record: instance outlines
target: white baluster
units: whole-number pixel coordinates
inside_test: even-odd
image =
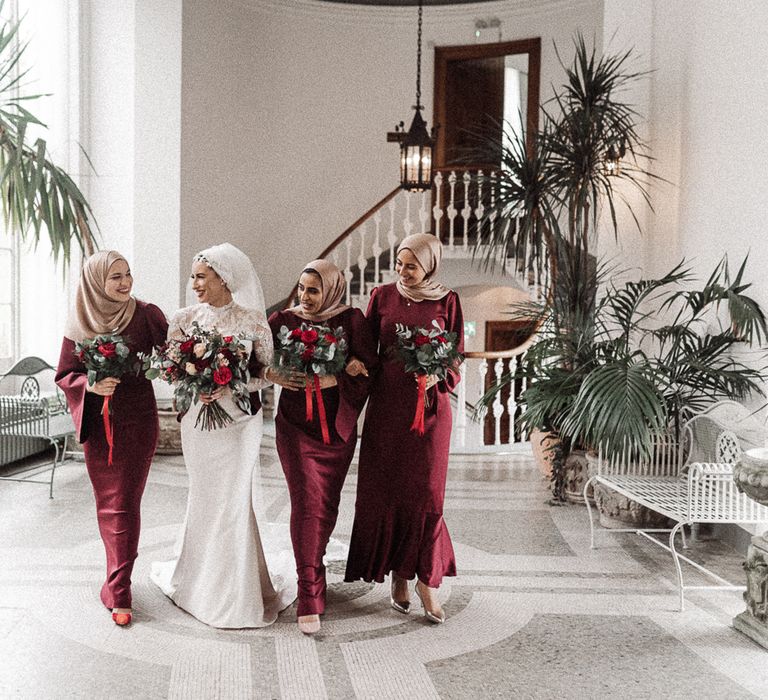
[[[442,172],[438,172],[434,179],[434,184],[436,189],[435,204],[432,211],[434,220],[434,233],[440,240],[440,221],[443,215],[443,212],[441,208],[441,200],[443,177]]]
[[[380,272],[380,257],[382,253],[382,249],[380,243],[380,234],[381,210],[377,210],[373,217],[374,223],[374,239],[372,247],[372,250],[374,258],[374,286],[379,285],[381,281]]]
[[[357,259],[357,263],[359,268],[359,279],[358,302],[360,304],[365,296],[366,292],[365,285],[365,270],[367,266],[367,256],[365,242],[367,230],[367,221],[362,223],[359,229],[360,235],[360,254]]]
[[[333,262],[336,266],[340,268],[340,257],[339,253],[340,247],[335,247],[332,252],[333,258]]]
[[[462,217],[464,221],[463,242],[463,247],[464,251],[468,251],[469,221],[472,211],[470,204],[469,194],[471,178],[469,172],[465,171],[462,179],[464,186],[464,206],[461,212]]]
[[[450,189],[449,202],[448,206],[446,209],[447,215],[449,222],[449,247],[452,251],[454,247],[454,232],[455,220],[458,213],[455,207],[455,189],[457,180],[456,171],[451,171],[448,180]]]
[[[477,205],[474,210],[476,220],[477,232],[477,245],[482,244],[482,221],[485,210],[482,199],[483,181],[483,171],[479,170],[477,174]]]
[[[420,231],[422,234],[426,233],[426,226],[429,216],[427,209],[427,197],[432,193],[428,190],[427,190],[420,193],[421,200],[420,204],[419,215],[420,227],[421,227]]]
[[[388,206],[390,214],[390,219],[389,228],[387,234],[387,241],[389,245],[389,252],[390,256],[389,263],[389,270],[391,274],[394,274],[395,258],[395,246],[397,239],[395,232],[395,226],[394,222],[396,203],[396,198],[394,198],[389,202]]]
[[[343,271],[346,282],[346,304],[351,306],[351,283],[353,276],[351,268],[352,250],[352,244],[351,235],[346,238],[346,264]]]
[[[457,444],[462,447],[466,447],[466,431],[467,421],[466,398],[466,388],[467,368],[466,361],[460,365],[459,371],[460,377],[460,382],[458,388],[457,411],[455,426],[457,433]]]
[[[501,419],[504,412],[504,408],[501,399],[501,393],[500,391],[495,394],[493,405],[493,414],[495,421],[495,436],[494,445],[498,446],[501,445]],[[501,379],[503,375],[504,364],[502,359],[497,359],[494,365],[495,379],[495,383],[497,386],[501,383]]]
[[[481,397],[485,391],[485,386],[486,376],[489,370],[488,359],[482,359],[478,367],[480,393]],[[479,414],[482,419],[484,419],[487,413],[487,407],[482,407]],[[482,445],[482,438],[481,443]]]
[[[515,376],[517,368],[517,358],[513,357],[509,359],[508,368],[511,379],[509,386],[510,390],[507,402],[507,409],[509,417],[509,432],[508,441],[510,445],[516,443],[515,436],[515,418],[517,410],[517,405],[515,391]]]
[[[405,194],[406,204],[406,208],[405,217],[403,223],[403,227],[406,237],[410,235],[413,228],[413,224],[411,221],[411,206],[412,192],[406,190]]]
[[[520,355],[518,361],[522,371],[520,387],[520,395],[523,395],[528,386],[528,378],[525,369],[525,355]],[[529,435],[521,430],[521,441],[526,441],[529,439]],[[522,401],[518,403],[522,410],[525,410],[525,405]]]
[[[495,193],[494,180],[496,175],[495,171],[491,171],[490,176],[490,202],[491,210],[488,218],[490,227],[489,234],[489,245],[493,246],[495,242],[495,221],[497,217],[497,213],[495,205]]]

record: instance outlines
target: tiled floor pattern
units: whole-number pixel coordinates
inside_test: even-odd
[[[590,550],[587,516],[583,506],[548,507],[546,486],[526,456],[454,458],[450,468],[445,517],[454,540],[461,576],[446,581],[440,592],[449,621],[437,628],[424,620],[418,602],[408,617],[390,610],[386,586],[342,583],[343,561],[330,565],[329,606],[320,636],[307,639],[295,629],[295,608],[287,609],[272,628],[224,632],[206,627],[169,602],[147,579],[151,561],[169,558],[185,507],[186,477],[180,457],[157,457],[144,500],[142,545],[134,577],[135,623],[128,629],[116,629],[98,600],[103,555],[93,515],[93,501],[83,464],[69,462],[56,477],[55,500],[48,501],[46,487],[0,482],[0,698],[611,698],[768,698],[768,653],[729,627],[732,617],[743,608],[738,592],[692,593],[685,613],[677,612],[671,562],[666,552],[633,535],[601,535],[598,550]],[[263,493],[270,520],[287,523],[289,505],[273,442],[266,437],[263,452]],[[742,578],[740,555],[716,543],[696,545],[694,555],[708,559],[719,572],[736,581]],[[348,541],[353,515],[355,473],[346,484],[336,538]]]

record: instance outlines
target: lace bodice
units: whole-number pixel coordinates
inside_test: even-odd
[[[272,365],[274,353],[272,333],[264,315],[257,311],[239,306],[234,301],[224,306],[218,308],[202,302],[183,308],[174,313],[169,323],[168,336],[178,338],[190,329],[193,322],[197,322],[201,327],[209,330],[216,329],[221,333],[234,335],[243,342],[248,350],[252,349],[261,365],[267,367]],[[248,383],[248,389],[252,392],[270,385],[270,382],[257,377],[251,377]]]

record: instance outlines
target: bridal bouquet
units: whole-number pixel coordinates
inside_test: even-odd
[[[75,344],[75,355],[86,367],[88,385],[92,386],[97,382],[109,377],[119,378],[125,374],[137,370],[135,357],[131,359],[131,354],[125,338],[119,335],[111,334],[103,334],[90,339],[86,339]],[[111,404],[112,396],[103,396],[102,413],[106,440],[109,447],[108,465],[112,465],[114,443],[111,416]]]
[[[275,369],[279,372],[299,371],[312,379],[305,386],[306,421],[311,422],[314,416],[313,401],[313,389],[317,401],[319,417],[324,444],[330,444],[330,439],[325,409],[320,388],[319,376],[334,376],[342,372],[346,364],[347,344],[343,329],[303,322],[298,328],[291,330],[283,324],[277,335],[278,344],[275,350]]]
[[[158,378],[175,386],[174,393],[177,408],[182,415],[187,412],[193,403],[198,403],[201,394],[210,394],[219,387],[229,387],[234,403],[246,413],[250,412],[249,392],[247,388],[248,372],[248,353],[242,342],[233,335],[223,335],[216,330],[203,330],[197,322],[193,322],[191,331],[179,339],[173,338],[143,357],[145,377],[151,380]],[[214,430],[233,422],[233,419],[218,401],[201,405],[194,427],[201,426],[203,430]]]
[[[417,374],[418,388],[417,407],[411,429],[420,435],[424,435],[424,410],[427,399],[426,390],[427,375],[435,375],[440,381],[447,377],[449,370],[455,370],[464,358],[458,350],[458,333],[448,332],[433,319],[431,328],[395,324],[397,339],[395,351],[404,364],[405,372]]]

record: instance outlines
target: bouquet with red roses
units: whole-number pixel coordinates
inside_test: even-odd
[[[232,334],[224,336],[215,329],[209,331],[201,328],[197,322],[193,322],[191,331],[180,338],[172,338],[163,345],[154,349],[150,355],[143,356],[145,376],[151,380],[158,378],[175,386],[174,393],[177,408],[182,415],[187,412],[193,403],[198,403],[201,394],[210,394],[219,387],[229,387],[235,404],[245,412],[250,413],[249,393],[247,388],[248,372],[248,352],[242,342]],[[201,425],[203,430],[213,430],[233,422],[233,417],[215,400],[201,406],[194,427]]]
[[[276,349],[275,370],[285,372],[293,370],[307,375],[312,380],[305,385],[306,421],[312,421],[314,416],[313,401],[313,388],[318,406],[318,411],[324,444],[330,444],[330,439],[325,410],[319,380],[320,376],[334,376],[343,371],[346,363],[347,343],[343,329],[303,322],[298,328],[291,330],[283,324],[277,335],[278,345]]]
[[[136,356],[132,357],[125,338],[115,334],[103,334],[90,339],[85,339],[75,344],[75,355],[86,367],[88,384],[92,386],[97,382],[109,377],[119,378],[127,373],[138,370]],[[112,466],[113,448],[114,443],[111,416],[111,404],[112,396],[103,396],[102,413],[106,438],[109,448],[108,464]]]
[[[424,435],[424,410],[427,398],[426,391],[427,375],[435,375],[440,381],[447,377],[449,370],[455,370],[464,359],[458,348],[458,333],[448,332],[433,319],[431,329],[400,324],[395,324],[397,339],[395,351],[404,364],[404,368],[407,373],[416,373],[418,382],[418,392],[416,412],[411,428],[420,435]]]

